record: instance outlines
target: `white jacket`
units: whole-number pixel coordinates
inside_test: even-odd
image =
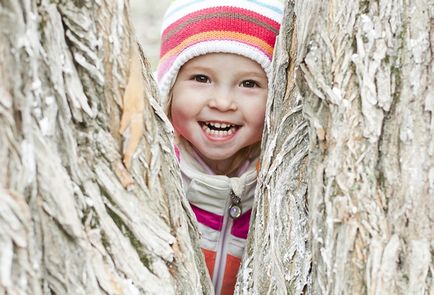
[[[201,234],[201,245],[214,286],[216,294],[232,294],[236,279],[237,273],[246,242],[257,177],[256,162],[246,163],[245,172],[238,177],[228,177],[224,175],[210,175],[210,170],[193,149],[185,144],[179,145],[180,157],[180,164],[185,192],[198,221]],[[241,216],[235,219],[230,217],[229,209],[234,203],[234,197],[231,193],[240,198]]]

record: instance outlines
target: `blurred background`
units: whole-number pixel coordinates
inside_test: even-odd
[[[162,20],[165,11],[172,0],[130,0],[130,8],[131,16],[136,33],[137,40],[142,46],[146,55],[150,62],[154,72],[158,63],[159,53],[159,38]]]

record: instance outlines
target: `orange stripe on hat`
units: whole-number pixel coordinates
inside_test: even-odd
[[[170,90],[182,65],[197,56],[212,53],[224,53],[237,54],[251,59],[259,63],[270,80],[271,64],[273,50],[283,14],[283,5],[281,1],[273,0],[174,0],[166,12],[163,22],[161,38],[160,60],[157,72],[157,78],[162,100],[167,103]]]
[[[171,56],[176,56],[186,48],[190,46],[199,42],[209,41],[216,40],[229,40],[227,41],[236,40],[240,40],[253,46],[265,52],[268,56],[272,56],[273,51],[273,47],[272,47],[261,39],[248,35],[242,33],[234,32],[208,31],[210,32],[205,32],[194,35],[186,39],[177,46],[172,49],[165,54],[160,60],[161,65],[165,60]]]

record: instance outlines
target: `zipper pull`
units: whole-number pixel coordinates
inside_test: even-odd
[[[230,195],[231,200],[231,204],[229,208],[229,216],[234,219],[236,219],[240,217],[242,213],[241,201],[240,197],[239,197],[235,194],[233,190],[231,190]]]

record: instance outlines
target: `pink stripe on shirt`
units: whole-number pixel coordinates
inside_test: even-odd
[[[192,209],[196,216],[198,222],[215,230],[220,231],[221,231],[223,223],[223,216],[209,212],[198,207],[197,207],[190,203]]]
[[[191,204],[190,204],[192,209],[196,216],[198,222],[217,231],[221,231],[223,223],[223,216],[209,212]],[[246,239],[248,234],[250,218],[251,218],[251,210],[249,210],[243,214],[237,219],[234,220],[232,228],[231,233],[234,236],[242,239]]]
[[[249,210],[243,214],[238,218],[233,221],[233,225],[231,233],[233,236],[244,239],[247,239],[248,232],[251,215],[251,210]]]

